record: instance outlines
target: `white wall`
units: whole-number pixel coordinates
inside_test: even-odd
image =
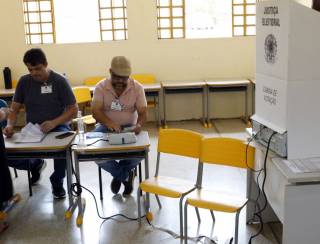
[[[233,77],[242,78],[253,77],[255,72],[255,37],[248,37],[190,40],[158,40],[156,28],[156,1],[144,0],[128,1],[128,20],[129,40],[99,43],[42,45],[41,47],[46,52],[50,68],[62,73],[66,73],[73,84],[81,84],[84,78],[95,75],[103,75],[107,74],[111,58],[115,55],[125,55],[131,59],[134,73],[149,72],[154,73],[159,81],[168,80],[193,80],[207,78],[228,78]],[[21,0],[14,1],[10,0],[0,0],[0,66],[1,70],[6,66],[11,67],[13,79],[17,79],[27,71],[22,61],[22,57],[25,51],[32,47],[25,44],[22,8]],[[243,114],[243,106],[227,106],[227,110],[223,105],[229,103],[230,98],[233,99],[232,104],[241,104],[242,94],[234,96],[219,96],[220,105],[211,106],[217,117],[235,117]],[[198,117],[197,108],[191,106],[192,115],[180,111],[176,111],[175,107],[168,111],[168,119],[186,119],[194,117]],[[195,105],[201,99],[197,96],[177,97],[185,102],[195,99]],[[3,78],[1,74],[0,87],[3,87]]]

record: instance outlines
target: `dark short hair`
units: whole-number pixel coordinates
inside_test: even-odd
[[[33,48],[29,50],[24,54],[23,61],[25,65],[29,64],[33,66],[40,64],[46,65],[47,64],[47,60],[45,54],[42,50],[43,49],[37,48]]]

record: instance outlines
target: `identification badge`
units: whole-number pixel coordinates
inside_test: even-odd
[[[41,94],[47,94],[52,93],[52,85],[44,85],[46,86],[41,86]]]
[[[122,107],[120,103],[118,102],[120,101],[113,101],[111,104],[111,110],[120,111],[122,111]]]

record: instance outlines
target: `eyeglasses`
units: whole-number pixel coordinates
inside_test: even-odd
[[[117,75],[112,72],[111,73],[112,80],[123,81],[127,81],[129,78],[129,76],[121,76]]]

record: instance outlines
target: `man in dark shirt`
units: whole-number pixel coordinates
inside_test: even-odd
[[[314,9],[318,11],[320,11],[320,0],[313,0],[312,7]]]
[[[8,119],[8,123],[4,130],[4,134],[8,137],[12,136],[14,132],[14,126],[16,122],[19,111],[24,104],[26,115],[26,122],[38,123],[45,134],[51,131],[66,131],[70,130],[68,122],[77,115],[78,107],[74,95],[68,82],[65,77],[49,69],[46,57],[43,51],[37,48],[34,48],[27,51],[24,56],[23,61],[30,73],[21,77],[16,88],[15,94],[11,105]],[[52,192],[55,198],[63,198],[66,194],[63,185],[63,179],[65,176],[66,160],[57,158],[54,162],[54,171],[50,178],[52,186]],[[10,161],[8,166],[27,170],[29,163],[32,175],[31,182],[33,185],[39,180],[41,171],[45,165],[42,159],[24,160]]]

